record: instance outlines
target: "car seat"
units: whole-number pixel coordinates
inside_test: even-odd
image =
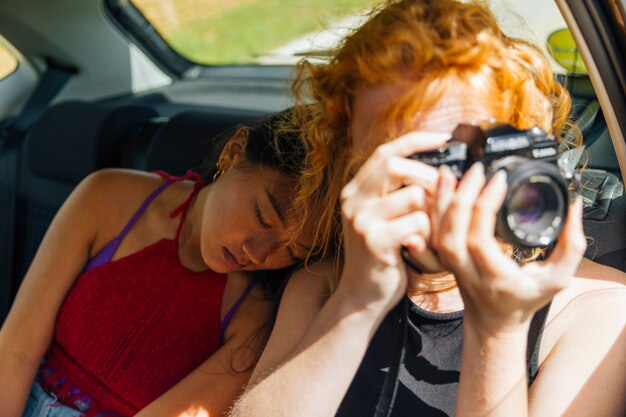
[[[50,107],[40,116],[24,138],[20,149],[17,185],[17,209],[12,277],[0,277],[0,281],[10,279],[10,288],[12,299],[36,251],[43,236],[56,212],[73,189],[85,176],[98,169],[119,165],[121,144],[135,134],[149,119],[157,115],[151,108],[140,106],[118,106],[111,104],[74,101],[68,101]]]
[[[204,110],[189,110],[178,113],[169,119],[159,118],[152,120],[150,125],[145,128],[147,134],[137,136],[125,144],[122,153],[122,166],[146,171],[163,170],[173,175],[183,175],[187,170],[199,167],[208,155],[213,144],[211,140],[221,132],[260,116],[264,113],[254,111],[234,109],[213,108]]]

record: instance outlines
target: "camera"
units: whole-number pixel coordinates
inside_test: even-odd
[[[569,206],[570,189],[578,187],[579,181],[577,174],[565,165],[558,162],[558,141],[537,126],[526,130],[519,130],[507,124],[493,124],[481,127],[475,125],[459,124],[453,132],[451,138],[444,147],[432,151],[414,154],[410,158],[437,167],[445,163],[459,180],[474,162],[482,162],[488,179],[500,170],[505,170],[507,174],[508,191],[504,202],[497,215],[496,228],[496,235],[505,241],[523,248],[545,247],[554,243],[563,227]]]

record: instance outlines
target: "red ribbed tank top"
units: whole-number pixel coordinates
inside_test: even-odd
[[[81,274],[69,292],[58,314],[53,340],[38,379],[39,383],[63,402],[85,412],[86,416],[132,416],[182,379],[214,353],[221,346],[220,323],[222,299],[227,276],[212,271],[192,272],[179,262],[177,240],[163,239],[131,255],[100,265]],[[185,212],[191,198],[187,198],[182,210],[177,210],[174,215]]]

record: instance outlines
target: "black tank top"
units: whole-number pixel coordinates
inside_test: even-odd
[[[397,393],[391,417],[410,416],[454,416],[459,382],[463,336],[463,312],[443,313],[434,313],[423,310],[409,301],[408,324],[405,346],[405,357],[398,374],[399,381]],[[400,325],[403,303],[399,303],[384,319],[372,340],[363,360],[336,415],[340,417],[360,417],[373,416],[385,376],[389,369],[394,341]],[[529,338],[528,360],[531,382],[536,373],[536,358],[541,331],[549,304],[534,317]]]

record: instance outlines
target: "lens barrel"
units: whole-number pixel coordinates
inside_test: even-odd
[[[490,168],[490,175],[503,168],[507,173],[508,191],[504,202],[497,216],[496,229],[496,234],[506,241],[524,248],[544,247],[553,243],[560,233],[567,215],[569,201],[568,185],[559,169],[554,163],[529,159],[525,157],[511,156],[494,163]]]

